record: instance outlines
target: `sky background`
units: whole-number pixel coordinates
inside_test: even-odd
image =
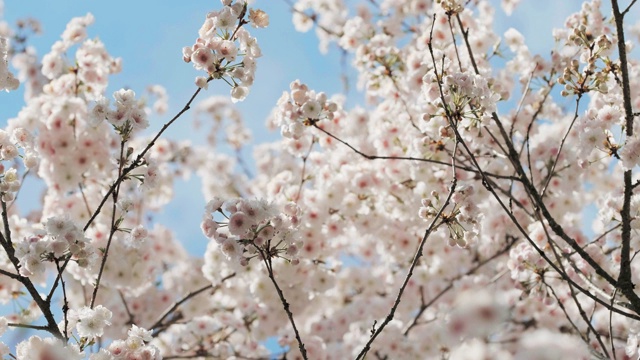
[[[90,38],[99,37],[113,57],[123,57],[123,71],[112,77],[106,96],[111,97],[112,92],[123,87],[129,87],[141,95],[149,84],[160,84],[168,90],[170,110],[163,116],[152,117],[150,131],[157,130],[184,105],[195,89],[194,77],[201,74],[182,61],[181,48],[192,45],[207,12],[221,8],[219,0],[177,2],[173,1],[125,1],[121,0],[101,1],[77,0],[5,0],[3,17],[11,26],[19,19],[33,17],[41,22],[43,34],[30,39],[29,43],[35,47],[40,58],[49,51],[51,46],[59,37],[70,19],[91,12],[95,17],[95,23],[87,29]],[[270,16],[270,26],[266,29],[248,29],[257,38],[264,55],[259,59],[255,83],[247,99],[238,105],[246,123],[251,127],[256,143],[277,139],[280,134],[264,131],[264,121],[282,93],[292,80],[300,79],[313,89],[331,94],[342,92],[340,55],[334,46],[328,55],[320,54],[314,31],[303,34],[294,31],[288,4],[283,0],[256,0],[252,6],[265,10]],[[498,6],[496,13],[495,30],[500,35],[512,26],[523,33],[532,52],[547,55],[553,44],[551,30],[562,25],[567,16],[578,9],[581,2],[576,0],[525,0],[509,18]],[[207,242],[198,228],[205,200],[202,196],[198,179],[187,181],[177,180],[174,201],[153,219],[174,230],[193,255],[202,255]],[[0,124],[15,116],[24,104],[22,92],[0,93]],[[197,144],[204,140],[197,137],[191,126],[192,114],[188,113],[172,127],[168,136],[173,139],[190,139]],[[212,95],[229,95],[229,88],[224,82],[212,82],[208,91],[201,93],[200,100]],[[24,211],[37,205],[38,191],[21,193],[20,205]],[[362,97],[352,89],[347,100],[349,104],[362,103]],[[355,88],[355,78],[351,72],[351,89]],[[249,149],[245,154],[245,160],[251,162]],[[495,6],[500,1],[491,1]]]

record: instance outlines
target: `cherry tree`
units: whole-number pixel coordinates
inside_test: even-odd
[[[350,59],[364,98],[351,108],[342,94],[327,94],[294,78],[275,105],[265,126],[282,134],[277,142],[253,145],[255,173],[239,157],[220,150],[222,144],[237,152],[251,145],[251,135],[234,103],[245,99],[260,72],[260,29],[270,25],[267,13],[241,0],[223,0],[194,32],[195,41],[182,49],[182,58],[199,72],[191,98],[156,134],[145,134],[150,118],[167,111],[168,92],[161,86],[105,92],[110,79],[127,61],[111,56],[103,43],[91,34],[92,14],[71,19],[59,40],[40,58],[21,32],[40,29],[36,20],[23,21],[16,30],[0,25],[0,90],[24,88],[25,105],[0,132],[0,246],[0,300],[17,310],[0,316],[0,332],[32,329],[18,344],[0,343],[2,357],[22,359],[420,359],[575,359],[638,358],[640,331],[640,297],[634,285],[640,280],[640,201],[639,188],[640,140],[633,126],[640,113],[640,62],[628,55],[640,40],[637,1],[587,1],[552,34],[556,45],[545,54],[533,54],[517,28],[498,35],[492,27],[496,11],[512,12],[518,0],[503,0],[500,9],[483,0],[368,0],[354,7],[340,0],[288,2],[297,31],[315,30],[321,50],[339,49]],[[172,199],[176,177],[200,176],[205,203],[200,228],[209,245],[201,258],[192,257],[171,229],[148,219]],[[200,146],[165,138],[172,125],[191,110],[209,140]],[[15,203],[26,177],[39,178],[45,185],[40,209],[24,214]],[[211,81],[229,84],[229,96],[203,98]],[[264,344],[275,337],[282,349]]]

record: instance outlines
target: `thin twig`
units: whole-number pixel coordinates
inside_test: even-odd
[[[572,129],[574,124],[578,117],[578,113],[580,102],[582,95],[579,93],[576,99],[576,103],[574,112],[574,116],[562,139],[556,154],[556,156],[548,173],[546,179],[542,188],[540,196],[543,198],[550,182],[552,177],[554,176],[554,172],[564,146],[565,142],[569,135]]]
[[[609,312],[609,333],[611,349],[614,359],[615,360],[617,359],[614,343],[613,329],[612,320],[613,312]],[[614,291],[611,297],[611,305],[612,307],[618,290],[618,289],[614,289]]]
[[[26,324],[16,323],[8,323],[7,326],[9,327],[22,328],[38,330],[49,331],[49,326],[43,326]]]
[[[114,182],[103,197],[93,214],[82,229],[86,231],[98,215],[111,194],[115,190],[116,186],[126,178],[129,173],[142,164],[144,158],[148,151],[154,146],[156,142],[162,135],[180,116],[191,108],[191,104],[203,88],[197,88],[191,97],[184,106],[169,122],[165,123],[161,129],[147,145],[137,156],[135,160],[127,167],[123,170],[121,174]],[[208,82],[214,79],[210,76],[207,80]]]
[[[63,332],[65,341],[68,341],[69,337],[68,336],[68,312],[69,308],[68,301],[65,284],[60,268],[59,260],[55,258],[54,262],[57,270],[60,275],[61,283],[61,287],[63,294],[63,304],[62,308],[64,320],[64,330]]]
[[[270,243],[270,239],[267,243],[267,248],[266,252],[261,248],[254,245],[259,252],[267,269],[269,277],[274,286],[285,311],[288,317],[289,321],[292,326],[294,331],[295,337],[298,343],[298,347],[302,356],[304,360],[308,360],[306,349],[304,343],[301,338],[300,334],[295,322],[293,314],[290,309],[290,305],[284,296],[284,294],[276,280],[274,274],[272,265],[271,256],[269,253]]]
[[[179,300],[175,302],[166,310],[159,317],[150,328],[154,330],[153,336],[155,337],[165,329],[163,322],[164,320],[184,303],[196,296],[210,289],[214,292],[221,287],[224,282],[236,276],[236,273],[231,273],[233,274],[228,275],[221,279],[217,285],[210,284],[203,287],[197,290],[191,292],[184,296]],[[162,329],[157,329],[162,326]]]
[[[121,290],[117,290],[120,298],[122,302],[128,317],[129,318],[128,323],[130,325],[135,323],[135,318],[133,314],[130,310],[126,300],[122,291]]]
[[[119,182],[112,194],[113,201],[111,218],[110,231],[106,246],[103,253],[99,271],[93,291],[92,297],[90,303],[90,308],[93,309],[96,301],[97,295],[101,280],[108,257],[110,248],[115,234],[118,229],[116,216],[117,212],[117,205],[120,188],[120,184]],[[120,144],[119,167],[118,174],[122,174],[124,163],[124,152],[125,140],[123,139]]]
[[[520,99],[516,107],[516,110],[510,128],[509,134],[512,136],[515,129],[515,124],[522,109],[525,100],[531,89],[530,86],[536,69],[538,65],[537,63],[534,63],[534,66],[529,77],[528,78],[527,82],[524,87],[524,90]]]
[[[329,29],[322,25],[318,21],[318,17],[316,13],[313,13],[310,15],[302,11],[298,10],[290,0],[283,0],[290,8],[290,12],[297,13],[309,20],[310,20],[320,29],[326,33],[330,35],[334,36],[338,38],[342,37],[343,33],[338,33]]]
[[[424,312],[429,308],[441,297],[454,287],[454,282],[462,278],[473,274],[485,265],[509,251],[518,240],[517,238],[513,238],[505,247],[488,258],[480,262],[463,274],[458,275],[449,281],[449,284],[437,294],[428,302],[421,301],[421,305],[409,326],[405,330],[402,334],[406,337],[411,330],[411,329],[418,325],[418,321]]]
[[[632,0],[630,4],[627,7],[621,14],[623,17],[630,11],[631,7],[635,4],[637,0]]]
[[[359,155],[369,160],[402,160],[424,162],[447,166],[451,166],[451,164],[443,161],[422,158],[398,156],[383,156],[371,155],[364,153],[345,141],[339,138],[316,124],[311,125],[331,138],[332,138],[346,146]],[[507,175],[502,175],[493,173],[485,172],[485,175],[489,177],[494,177],[498,179],[506,179],[515,181],[519,181],[518,177]],[[470,167],[462,166],[458,165],[457,168],[469,172],[478,173],[477,170]]]
[[[302,157],[303,163],[301,174],[301,179],[296,196],[295,196],[294,200],[296,203],[299,201],[302,189],[303,186],[306,181],[305,176],[306,178],[306,169],[308,156],[309,156],[315,143],[316,143],[316,137],[313,137],[312,141],[306,154]]]
[[[447,19],[454,48],[458,65],[460,73],[464,71],[462,66],[461,59],[461,58],[458,51],[457,43],[455,38],[454,29],[451,20],[451,15],[447,14]]]
[[[240,147],[235,150],[236,159],[241,168],[246,176],[250,179],[254,177],[253,176],[247,165],[244,161],[242,157],[241,151]]]
[[[396,310],[400,303],[403,293],[413,274],[413,272],[423,254],[423,248],[432,232],[442,224],[439,220],[447,206],[448,206],[456,188],[457,180],[456,173],[455,154],[457,147],[457,141],[452,160],[452,169],[453,175],[451,186],[448,195],[426,230],[411,263],[407,274],[400,288],[393,305],[390,311],[384,320],[372,335],[358,355],[355,360],[364,359],[372,344],[381,333],[387,324],[392,321]]]

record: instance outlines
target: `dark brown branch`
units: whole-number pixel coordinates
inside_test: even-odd
[[[20,275],[12,273],[8,271],[1,269],[0,270],[0,275],[4,275],[13,279],[20,281]]]
[[[629,169],[624,172],[624,184],[623,205],[620,213],[622,226],[621,234],[620,273],[619,271],[617,286],[623,295],[628,299],[636,313],[640,313],[640,298],[634,291],[635,285],[632,280],[631,262],[630,258],[631,224],[632,218],[630,213],[631,209],[632,185],[633,170]],[[618,52],[620,63],[620,69],[622,80],[622,88],[623,104],[625,112],[625,133],[628,139],[633,136],[633,116],[630,85],[628,64],[626,51],[625,36],[623,22],[623,15],[620,11],[617,0],[611,0],[613,14],[616,26],[618,45]]]
[[[623,17],[630,11],[631,7],[635,4],[637,0],[632,0],[630,4],[627,7],[621,14]]]
[[[527,177],[526,173],[519,160],[519,156],[496,112],[492,112],[491,116],[498,128],[508,148],[508,157],[517,173],[520,177],[519,179],[522,183],[526,191],[531,198],[532,202],[540,208],[541,212],[555,234],[559,236],[572,248],[593,268],[596,273],[612,285],[617,286],[617,281],[606,271],[584,250],[580,247],[578,243],[565,232],[563,228],[551,215],[537,190]],[[468,31],[464,30],[459,16],[458,21],[466,43],[469,56],[471,59],[476,74],[480,74],[475,62],[472,50],[468,41]],[[637,301],[633,300],[637,305],[636,313],[640,313],[640,300],[632,290],[630,296],[636,297]],[[548,260],[545,254],[545,260]],[[508,211],[506,207],[504,211]],[[519,225],[519,229],[523,230]],[[463,146],[466,143],[462,142]]]
[[[567,282],[570,291],[570,295],[576,306],[582,319],[588,327],[593,333],[604,352],[605,358],[610,358],[608,353],[599,333],[597,332],[592,323],[592,319],[588,317],[577,297],[575,289],[570,282]],[[558,268],[562,270],[561,276],[568,277],[566,270],[561,257],[557,250],[557,245],[549,233],[538,212],[536,212],[539,221],[542,225],[543,230],[558,264]],[[583,335],[571,319],[565,309],[564,305],[556,294],[554,289],[544,280],[544,276],[541,276],[542,281],[552,292],[567,319],[571,324],[586,344],[590,347],[589,333]],[[573,266],[576,265],[569,259],[566,260]]]
[[[2,273],[15,279],[25,286],[29,294],[36,303],[43,314],[48,324],[43,330],[47,331],[57,338],[62,339],[63,335],[58,328],[57,323],[51,309],[51,303],[49,299],[45,300],[41,297],[39,292],[31,280],[25,276],[19,275],[20,266],[20,261],[15,256],[15,251],[11,238],[11,234],[8,217],[7,206],[6,201],[0,201],[2,208],[2,219],[4,226],[4,234],[0,236],[1,239],[3,240],[1,244],[14,268],[18,274],[12,274],[9,272]]]
[[[68,323],[69,325],[68,316],[68,312],[69,308],[67,295],[66,291],[66,287],[60,268],[60,264],[58,259],[54,260],[58,274],[60,274],[60,278],[61,286],[63,294],[63,304],[62,308],[64,320],[64,329],[63,333],[65,341],[68,341],[69,338],[68,333]]]
[[[50,331],[49,326],[43,326],[26,324],[16,323],[8,323],[7,326],[10,327],[21,328],[39,330],[46,331]]]
[[[611,284],[615,286],[616,282],[606,271],[577,244],[577,242],[566,234],[563,229],[550,214],[537,191],[529,181],[521,165],[518,160],[518,155],[498,117],[497,113],[493,112],[491,116],[501,132],[501,136],[505,139],[509,152],[509,159],[520,176],[525,189],[531,197],[533,202],[537,204],[552,230],[578,252],[583,259],[594,268],[595,272]],[[475,157],[468,147],[456,128],[453,120],[448,108],[444,106],[447,118],[458,140],[481,175],[486,189],[491,193],[513,223],[536,251],[556,272],[562,276],[562,271],[551,260],[537,244],[530,238],[527,232],[496,193],[490,184],[485,180],[486,178]],[[592,294],[574,281],[569,277],[562,277],[565,281],[569,282],[587,296],[610,310],[628,317],[635,319],[640,320],[640,316],[632,314],[610,306],[609,304]],[[440,90],[441,100],[445,105],[446,103],[442,89],[441,79],[438,83]],[[432,60],[435,67],[435,59],[431,42],[428,45]],[[471,58],[473,56],[470,47],[467,47]]]

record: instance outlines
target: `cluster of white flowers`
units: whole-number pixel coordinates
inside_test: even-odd
[[[8,328],[8,325],[9,321],[4,317],[0,317],[0,336],[1,336],[5,333]],[[0,356],[4,357],[4,356],[9,354],[10,353],[10,349],[9,348],[6,344],[2,343],[0,343]]]
[[[42,59],[42,75],[51,80],[59,78],[69,84],[73,84],[69,91],[76,92],[78,88],[82,87],[84,95],[87,99],[98,99],[106,88],[109,75],[119,72],[121,68],[121,60],[110,57],[101,41],[97,39],[87,39],[87,27],[94,23],[93,14],[89,13],[83,17],[73,18],[68,24],[59,41],[53,44],[50,52],[44,55]],[[75,55],[75,64],[70,64],[65,53],[73,46],[81,43]]]
[[[29,170],[37,166],[39,162],[39,157],[34,142],[34,137],[30,132],[23,128],[15,128],[10,136],[8,132],[0,129],[0,160],[5,161],[15,161],[18,157],[22,158],[24,166]],[[5,172],[0,177],[0,193],[2,201],[10,201],[14,200],[16,194],[19,190],[21,186],[21,182],[19,178],[17,169],[13,167],[5,169],[4,165],[0,165],[0,169]],[[19,150],[21,147],[25,154],[20,154]]]
[[[135,91],[128,89],[122,89],[113,93],[116,107],[113,111],[109,107],[109,100],[104,97],[99,98],[91,112],[91,121],[96,126],[105,119],[124,137],[130,135],[131,131],[146,129],[149,125],[144,107],[144,102],[135,100]]]
[[[78,309],[71,309],[68,315],[69,327],[73,327],[74,323],[79,336],[83,338],[94,339],[101,337],[104,333],[105,328],[111,325],[110,320],[112,316],[112,312],[103,306],[99,305],[92,309],[92,308],[86,306]],[[60,326],[64,326],[63,322]]]
[[[224,6],[221,10],[210,12],[207,16],[194,45],[183,48],[183,61],[192,62],[195,69],[205,71],[208,77],[196,77],[196,86],[207,89],[210,79],[225,79],[232,87],[231,91],[232,101],[236,102],[244,100],[249,92],[249,88],[254,82],[256,66],[256,58],[261,57],[262,53],[257,42],[242,25],[246,24],[247,6],[246,1],[234,1],[222,0]],[[249,22],[255,27],[268,27],[269,19],[267,14],[260,10],[249,9]],[[237,60],[240,55],[243,60]]]
[[[133,324],[128,332],[128,336],[126,340],[117,340],[110,344],[107,349],[109,351],[101,351],[102,356],[91,360],[112,359],[138,359],[158,360],[162,359],[162,355],[157,347],[147,343],[152,341],[151,331],[144,329]]]
[[[478,118],[478,114],[483,119],[496,110],[496,104],[502,98],[499,94],[493,91],[489,82],[485,76],[478,75],[471,72],[458,72],[443,76],[442,83],[431,71],[423,79],[424,84],[422,89],[427,101],[438,104],[443,102],[441,98],[443,96],[448,111],[455,119],[461,121],[461,125],[465,127],[478,126],[473,120]]]
[[[213,240],[228,260],[246,266],[252,258],[282,257],[296,263],[299,250],[302,245],[296,232],[299,222],[300,209],[293,203],[286,204],[281,212],[275,205],[263,200],[232,199],[224,201],[218,197],[208,202],[201,226],[204,235]],[[213,216],[217,213],[224,215],[225,221],[217,221]]]
[[[8,67],[7,55],[9,48],[7,39],[3,37],[0,37],[0,90],[4,90],[8,91],[17,89],[20,83],[13,75],[9,70]]]
[[[443,214],[443,223],[449,231],[448,244],[452,246],[467,247],[478,237],[480,210],[477,205],[477,199],[473,185],[464,185],[457,188],[451,199],[454,204],[453,209]],[[440,196],[436,191],[431,191],[431,198],[422,199],[420,208],[418,212],[419,217],[426,220],[432,220],[438,212],[441,205],[442,207]]]
[[[21,241],[17,243],[15,255],[23,266],[19,270],[25,276],[32,276],[39,277],[44,275],[45,267],[45,262],[54,261],[64,261],[63,257],[68,256],[81,267],[87,267],[92,265],[97,258],[93,247],[88,238],[84,234],[81,228],[67,217],[52,217],[47,220],[42,231],[38,232],[31,236],[26,237]]]
[[[284,92],[277,103],[277,107],[274,111],[273,115],[275,125],[280,126],[282,135],[288,138],[298,139],[304,134],[305,127],[313,125],[324,119],[332,120],[338,108],[336,103],[327,99],[327,95],[322,92],[317,93],[309,88],[298,80],[290,84],[290,92]]]
[[[49,338],[45,338],[43,339],[38,336],[32,336],[27,340],[20,343],[16,346],[16,353],[17,359],[26,360],[38,360],[42,359],[61,360],[82,360],[85,354],[79,349],[78,345],[73,344],[67,345],[61,339]]]
[[[628,137],[624,145],[619,153],[622,163],[625,169],[631,169],[636,166],[640,165],[640,136],[634,133],[634,136]]]

